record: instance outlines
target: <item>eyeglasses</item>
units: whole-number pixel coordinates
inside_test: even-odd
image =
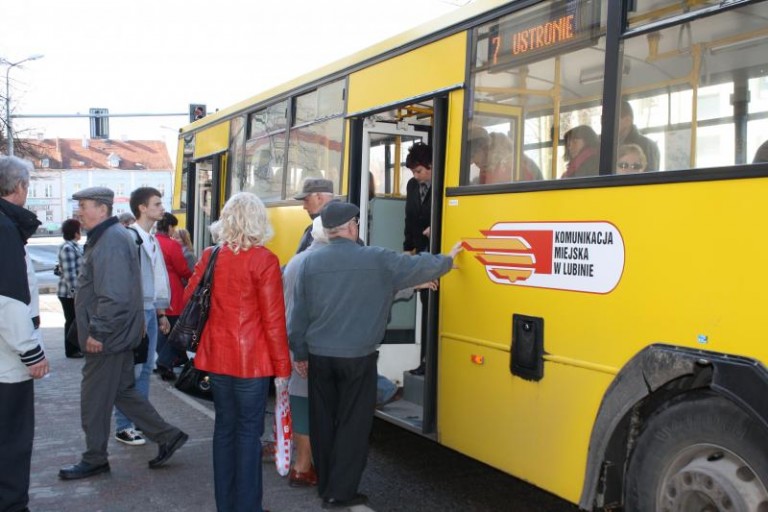
[[[353,224],[354,222],[354,224],[359,226],[359,219],[358,217],[354,217],[351,221]]]
[[[627,169],[631,169],[636,171],[642,169],[643,165],[640,163],[635,163],[619,162],[616,167],[623,170]]]

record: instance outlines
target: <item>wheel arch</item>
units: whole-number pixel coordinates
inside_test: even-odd
[[[621,504],[627,463],[635,440],[645,420],[655,411],[674,397],[697,390],[708,389],[733,401],[764,427],[768,429],[768,371],[762,363],[753,359],[656,343],[645,348],[634,356],[617,374],[605,394],[592,429],[584,481],[579,507],[586,510]]]

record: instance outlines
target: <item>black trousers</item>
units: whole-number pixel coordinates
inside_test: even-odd
[[[367,460],[369,438],[375,410],[377,377],[376,362],[377,356],[375,352],[367,356],[356,358],[343,358],[309,355],[309,387],[310,437],[312,441],[312,453],[319,480],[318,491],[319,497],[346,500],[355,497]]]
[[[80,352],[80,348],[68,334],[76,318],[74,302],[74,298],[70,298],[58,297],[61,303],[65,319],[64,331],[65,345],[65,355],[68,357]]]
[[[34,388],[33,379],[18,383],[0,383],[0,511],[14,512],[25,510],[29,500],[28,493],[30,481],[30,469],[34,432]]]

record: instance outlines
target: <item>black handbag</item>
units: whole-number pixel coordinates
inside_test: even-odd
[[[134,364],[143,364],[148,361],[149,343],[149,339],[147,334],[145,333],[142,338],[140,344],[133,350],[134,358]]]
[[[195,352],[199,343],[201,335],[209,313],[214,265],[221,246],[216,245],[213,249],[205,271],[192,296],[184,308],[168,338],[167,342],[177,349],[182,351]]]
[[[190,359],[184,364],[180,373],[175,382],[174,386],[181,391],[188,394],[209,400],[213,400],[212,385],[207,372],[199,370],[194,367],[194,359]]]

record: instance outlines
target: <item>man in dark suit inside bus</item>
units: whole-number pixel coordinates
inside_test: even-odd
[[[404,251],[416,254],[429,251],[431,211],[432,152],[431,146],[417,141],[409,150],[405,163],[406,167],[412,171],[413,177],[407,182],[406,193],[404,242],[403,247]],[[424,315],[421,327],[421,344],[420,363],[418,367],[409,372],[415,375],[423,375],[425,371],[426,319]],[[426,309],[428,290],[424,289],[419,292],[422,304]]]

